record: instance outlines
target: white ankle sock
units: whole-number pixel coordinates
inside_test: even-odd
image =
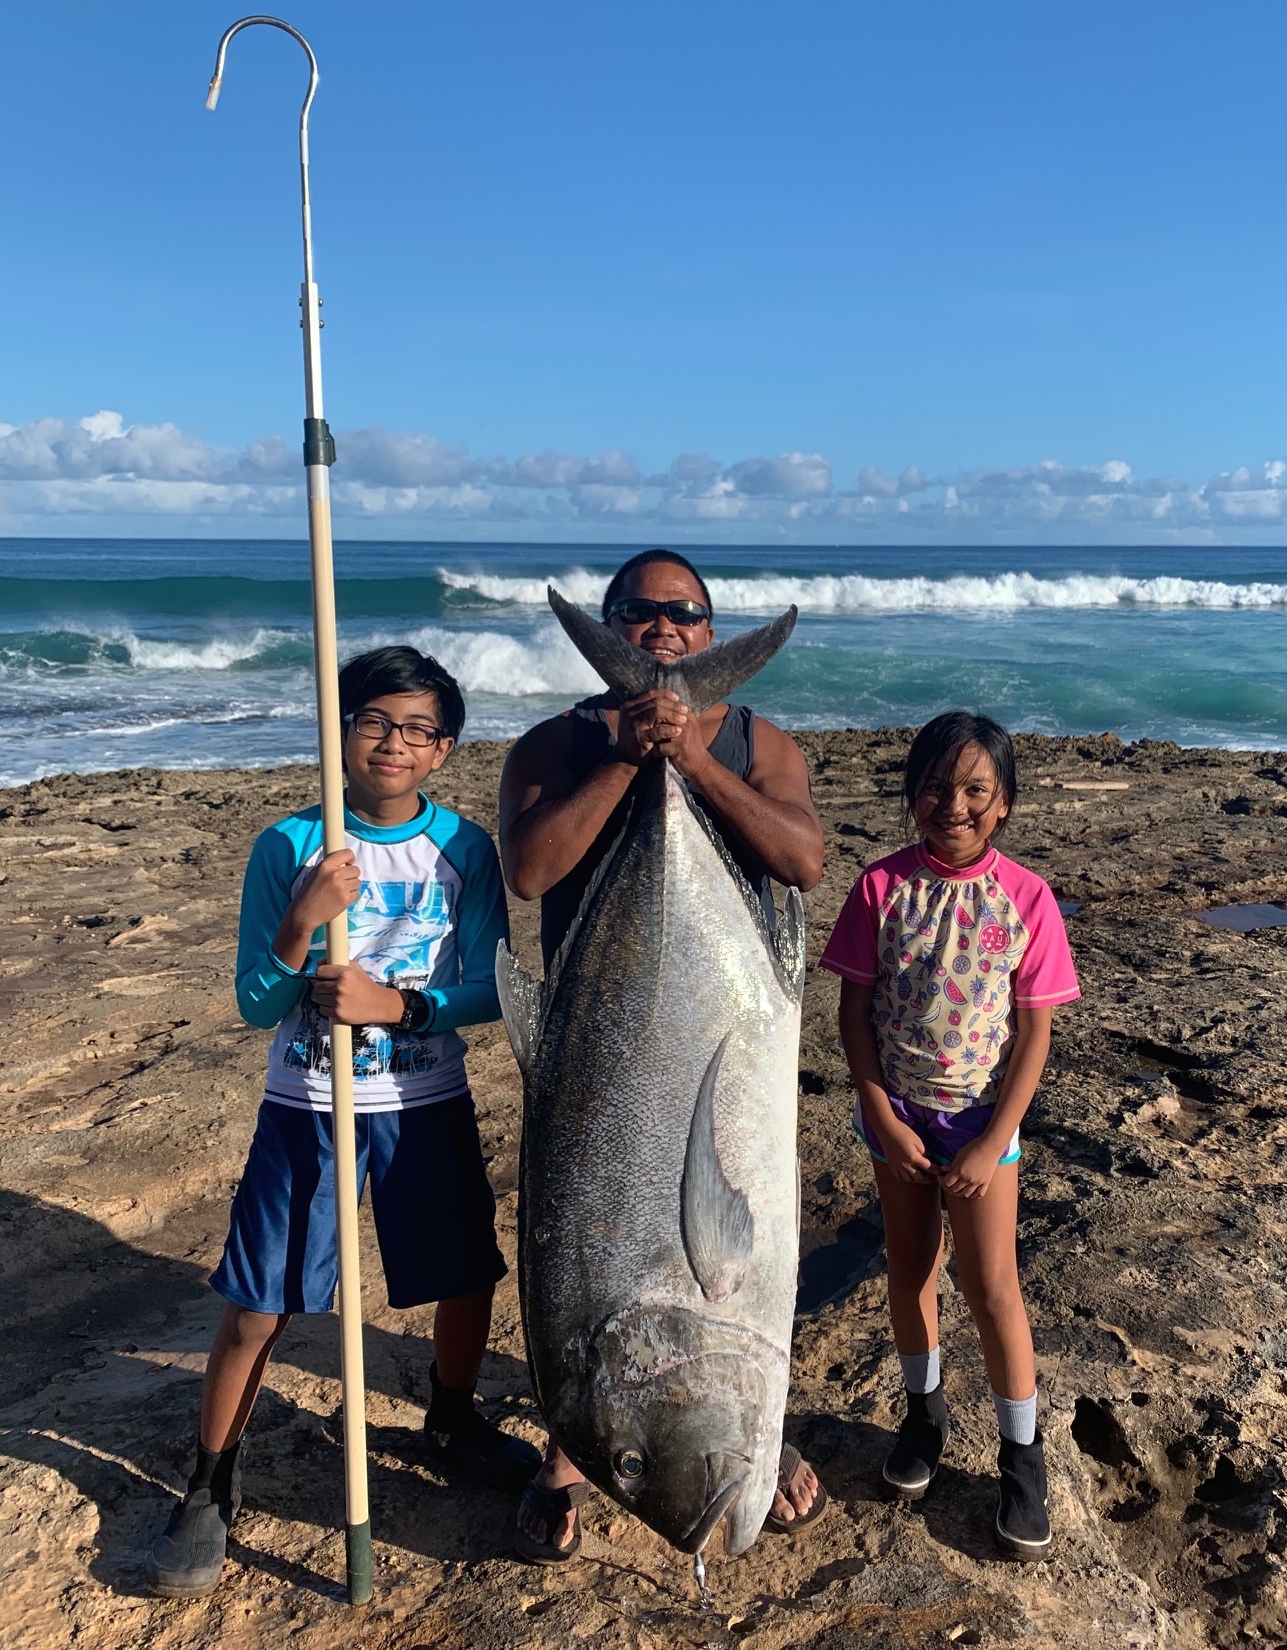
[[[940,1371],[939,1348],[935,1347],[926,1353],[912,1354],[898,1354],[905,1388],[911,1393],[924,1394],[934,1390],[940,1383]]]
[[[998,1395],[994,1390],[991,1395],[996,1412],[1001,1438],[1022,1445],[1034,1443],[1036,1432],[1037,1397],[1035,1390],[1032,1396],[1023,1400],[1016,1400]]]

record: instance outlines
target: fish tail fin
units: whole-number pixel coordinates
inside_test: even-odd
[[[696,715],[724,699],[763,668],[785,643],[794,628],[798,610],[794,605],[772,623],[685,657],[671,666],[660,665],[642,650],[634,647],[550,587],[547,592],[550,605],[569,638],[614,693],[624,700],[659,686],[675,692]]]

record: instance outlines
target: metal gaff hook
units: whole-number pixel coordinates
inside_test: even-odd
[[[307,91],[301,108],[299,126],[299,154],[301,185],[301,216],[304,264],[304,280],[301,301],[305,339],[305,393],[307,418],[320,420],[324,417],[320,360],[320,303],[314,278],[309,170],[308,119],[319,80],[319,70],[314,52],[303,34],[283,20],[265,15],[252,15],[237,21],[226,30],[218,45],[215,65],[205,103],[208,111],[216,110],[221,90],[227,49],[232,38],[243,29],[255,25],[268,25],[284,32],[298,42],[308,58],[310,75]]]

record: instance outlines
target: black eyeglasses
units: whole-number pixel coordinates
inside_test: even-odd
[[[711,619],[710,609],[701,603],[689,600],[656,601],[643,598],[623,598],[613,603],[608,610],[607,619],[619,617],[630,626],[652,623],[662,612],[677,627],[691,627]]]
[[[410,748],[424,748],[435,745],[442,739],[449,736],[443,728],[415,723],[397,723],[382,713],[371,711],[362,711],[345,716],[345,720],[359,736],[379,741],[385,739],[392,731],[397,731],[405,745]]]

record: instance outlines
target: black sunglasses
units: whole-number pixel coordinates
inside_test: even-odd
[[[662,612],[672,624],[679,627],[691,627],[711,619],[710,609],[701,603],[689,600],[656,601],[643,598],[623,598],[613,603],[608,610],[607,619],[619,617],[630,626],[652,623]]]

